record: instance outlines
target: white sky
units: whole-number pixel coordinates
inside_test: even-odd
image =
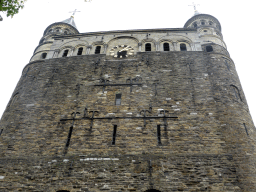
[[[0,118],[7,104],[21,75],[22,70],[29,61],[42,36],[45,29],[52,23],[62,21],[70,17],[70,11],[77,9],[82,12],[75,14],[75,21],[80,33],[87,32],[116,30],[137,29],[164,28],[182,28],[187,20],[193,15],[193,7],[188,6],[194,0],[160,0],[156,1],[142,0],[94,0],[90,3],[85,3],[84,0],[28,0],[23,10],[12,18],[6,18],[5,14],[0,13],[4,19],[0,24],[0,88],[1,92],[0,97]],[[223,0],[198,0],[194,2],[201,5],[197,7],[200,13],[210,14],[215,17],[220,21],[222,28],[222,33],[229,52],[235,63],[238,74],[250,108],[251,114],[255,123],[256,117],[256,91],[254,85],[256,81],[256,64],[254,58],[256,42],[254,38],[256,13],[254,1],[250,0],[239,1]]]

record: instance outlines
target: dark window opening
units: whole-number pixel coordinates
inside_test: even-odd
[[[42,59],[45,59],[47,55],[47,53],[42,53]]]
[[[115,145],[116,139],[117,125],[114,125],[113,132],[112,141],[112,145]]]
[[[208,52],[212,52],[213,50],[212,46],[206,46],[206,51]]]
[[[243,123],[247,136],[249,136],[247,128],[245,123]]]
[[[62,57],[67,57],[69,50],[65,50],[63,53]]]
[[[197,28],[197,23],[195,23],[193,24],[194,28]]]
[[[202,20],[201,25],[205,25],[205,22],[203,21]]]
[[[146,191],[144,192],[161,192],[161,191],[153,189],[150,189]]]
[[[207,30],[204,30],[204,32],[207,32]]]
[[[151,51],[151,43],[147,43],[146,45],[145,43],[145,51]]]
[[[82,55],[83,49],[83,47],[82,47],[78,49],[78,51],[77,55]]]
[[[160,125],[157,125],[157,136],[158,144],[161,145],[161,132]]]
[[[3,129],[1,129],[0,132],[0,137],[3,131]]]
[[[67,35],[69,33],[66,31],[64,31],[64,34]]]
[[[118,51],[117,53],[117,57],[120,58],[126,57],[127,53],[127,51]]]
[[[213,22],[209,22],[209,25],[213,25]]]
[[[58,190],[60,191],[56,191],[59,192],[71,192],[67,190]]]
[[[56,32],[59,32],[59,29],[57,29]]]
[[[170,51],[169,43],[164,43],[163,45],[164,51]]]
[[[97,46],[95,50],[95,54],[100,54],[101,48],[101,46]]]
[[[121,105],[121,94],[116,94],[115,104],[117,105]]]
[[[180,44],[180,50],[183,51],[187,51],[186,44]]]

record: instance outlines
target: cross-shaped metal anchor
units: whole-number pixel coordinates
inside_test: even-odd
[[[140,111],[140,116],[143,112],[144,122],[144,129],[146,126],[146,117],[145,119],[147,111],[149,113],[153,112],[152,111],[152,106],[150,103],[149,110],[144,109]]]
[[[108,83],[109,85],[109,80],[102,78],[100,79],[100,83],[104,83],[103,86],[103,95],[105,90],[105,89],[107,85]]]
[[[96,113],[99,114],[99,111],[89,111],[89,114],[92,113],[91,120],[90,130],[92,130],[93,123],[94,117],[94,116]]]
[[[74,124],[75,120],[76,114],[81,114],[78,112],[73,112],[71,115],[73,116],[73,120],[69,131],[67,141],[65,146],[64,153],[65,155],[67,152],[67,150],[69,146],[72,134]]]
[[[166,117],[166,113],[169,113],[169,111],[165,110],[161,110],[160,113],[161,114],[165,115],[164,116],[164,122],[165,132],[167,128],[167,121],[165,117]]]
[[[94,67],[94,71],[95,73],[97,68],[98,70],[98,66],[100,62],[100,59],[97,60],[97,61],[93,63]]]
[[[126,80],[127,81],[125,82],[130,84],[130,94],[132,91],[132,86],[138,84],[140,80],[141,82],[142,80],[142,78],[137,76],[135,78],[131,78],[131,77]],[[132,83],[135,82],[135,84]]]

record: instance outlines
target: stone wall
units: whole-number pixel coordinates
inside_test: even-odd
[[[0,186],[2,191],[55,191],[59,190],[80,191],[143,191],[152,188],[163,191],[255,191],[255,154],[254,150],[255,142],[255,130],[243,92],[233,62],[228,60],[229,69],[225,63],[226,55],[215,52],[210,53],[193,51],[189,52],[141,52],[133,57],[123,59],[110,57],[104,54],[96,55],[88,55],[51,59],[30,63],[25,67],[20,80],[1,120],[0,127],[3,131],[0,137]],[[121,94],[121,105],[115,104],[116,94]],[[115,142],[113,146],[113,126],[117,127]]]

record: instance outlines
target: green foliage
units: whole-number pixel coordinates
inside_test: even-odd
[[[11,16],[12,17],[19,12],[19,10],[23,8],[24,6],[24,2],[27,0],[0,0],[0,11],[4,12],[5,14],[6,12],[7,17]]]

